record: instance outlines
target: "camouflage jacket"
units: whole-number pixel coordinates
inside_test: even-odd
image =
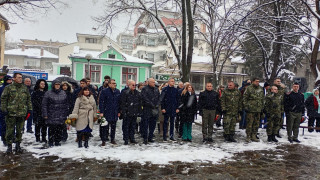
[[[266,96],[265,110],[267,114],[267,116],[275,116],[279,118],[281,118],[281,114],[284,110],[284,106],[283,95],[279,94],[280,93],[274,94],[276,93],[271,93]]]
[[[264,93],[263,88],[259,86],[254,86],[253,84],[249,86],[248,86],[243,96],[243,106],[246,111],[251,112],[262,112],[262,111],[264,107]]]
[[[229,114],[238,114],[238,112],[242,110],[242,97],[240,92],[238,89],[234,89],[230,90],[231,89],[227,89],[223,91],[221,97],[221,103],[222,111],[226,111],[228,115]]]
[[[13,84],[6,86],[2,94],[1,99],[1,108],[2,112],[6,112],[10,116],[21,117],[25,117],[27,114],[27,112],[32,110],[32,108],[31,97],[28,89],[25,85],[21,84],[13,83]]]

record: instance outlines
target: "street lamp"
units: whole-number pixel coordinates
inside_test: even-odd
[[[90,62],[92,58],[92,55],[91,54],[87,54],[85,57],[86,60],[87,58],[88,64],[88,77],[90,77]]]

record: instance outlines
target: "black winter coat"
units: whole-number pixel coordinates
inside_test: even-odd
[[[285,94],[284,105],[284,109],[286,113],[290,112],[301,113],[303,115],[305,111],[304,102],[304,95],[301,93],[300,92],[296,93],[293,91],[286,95]]]
[[[206,91],[200,92],[199,99],[199,110],[202,111],[203,109],[210,110],[215,110],[219,112],[221,112],[221,104],[220,100],[219,95],[218,93],[212,90],[213,91],[209,91],[205,90]]]
[[[42,117],[42,101],[44,96],[46,92],[47,91],[43,91],[37,90],[32,93],[31,98],[33,109],[33,116],[34,118],[38,117]]]
[[[171,116],[175,116],[176,114],[176,110],[178,109],[179,105],[179,99],[178,90],[174,87],[170,87],[168,86],[164,88],[161,93],[161,110],[164,109],[165,109],[167,115]]]
[[[64,124],[65,121],[69,113],[67,98],[67,97],[66,93],[62,90],[54,90],[53,88],[53,90],[46,92],[43,99],[42,104],[42,113],[43,117],[48,117],[48,119],[46,119],[46,124],[53,125]]]
[[[191,94],[191,96],[187,91],[185,95],[182,94],[180,99],[182,100],[180,102],[181,106],[180,110],[181,120],[184,122],[193,122],[194,120],[195,115],[197,112],[197,99],[195,94]]]
[[[316,96],[312,95],[310,96],[309,96],[305,102],[305,106],[307,110],[307,114],[309,118],[312,117],[319,117],[320,115],[318,113],[318,109],[319,108],[315,107],[314,102],[315,97]]]
[[[120,91],[117,89],[112,90],[111,88],[107,88],[102,90],[99,100],[99,105],[100,113],[103,113],[104,115],[104,116],[108,122],[114,122],[118,120],[118,113],[120,112],[119,103],[121,99],[120,98]]]
[[[124,116],[133,116],[138,117],[136,116],[141,116],[142,108],[142,100],[140,92],[136,91],[138,90],[130,91],[132,90],[128,90],[121,94],[121,109]]]
[[[158,89],[159,88],[154,87],[150,87],[149,85],[142,88],[141,94],[142,96],[143,115],[145,118],[149,118],[154,116],[158,116],[158,114],[152,113],[158,111],[159,106],[160,102],[159,103],[160,97],[160,93]]]

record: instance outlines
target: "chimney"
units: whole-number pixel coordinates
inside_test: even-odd
[[[42,47],[40,51],[40,56],[43,56],[44,55],[44,51]]]
[[[22,45],[21,48],[22,51],[26,50],[25,49],[25,45]]]

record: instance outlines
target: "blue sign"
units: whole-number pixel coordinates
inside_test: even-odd
[[[17,72],[25,74],[29,74],[33,76],[37,79],[43,79],[48,80],[48,73],[44,72],[39,72],[25,71],[14,71],[14,73],[19,73]]]

